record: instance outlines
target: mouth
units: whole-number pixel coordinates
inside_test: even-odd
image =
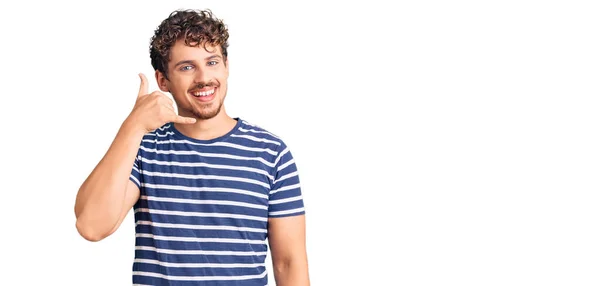
[[[207,87],[205,88],[192,90],[188,92],[191,95],[197,100],[201,102],[209,102],[214,98],[216,93],[217,87]]]

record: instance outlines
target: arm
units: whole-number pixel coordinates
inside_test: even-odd
[[[309,279],[308,266],[305,238],[305,215],[292,216],[275,218],[270,218],[268,222],[269,243],[273,264],[275,281],[277,286],[306,286],[310,285]]]
[[[81,186],[77,194],[75,205],[76,225],[78,232],[86,239],[92,241],[99,241],[111,234],[118,228],[128,212],[139,198],[140,194],[139,187],[129,180],[138,150],[144,134],[169,122],[175,122],[185,124],[191,124],[195,122],[195,118],[185,118],[177,115],[174,110],[173,101],[165,95],[157,91],[147,95],[148,87],[146,76],[140,74],[141,83],[136,103],[131,113],[123,123],[109,149],[105,155]]]
[[[75,204],[76,226],[79,233],[86,239],[92,241],[99,241],[113,233],[119,226],[128,212],[139,198],[139,188],[129,179],[139,145],[144,133],[134,128],[126,121],[122,126],[109,149],[105,155],[79,189]]]
[[[286,144],[282,143],[280,147],[282,151],[277,155],[274,174],[274,179],[269,196],[268,242],[270,246],[275,278],[277,286],[310,286],[308,270],[307,254],[305,242],[305,217],[304,204],[297,167],[290,151]]]

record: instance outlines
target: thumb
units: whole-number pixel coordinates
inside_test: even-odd
[[[139,90],[138,97],[148,94],[148,84],[147,79],[143,73],[140,73],[139,76],[141,81]]]

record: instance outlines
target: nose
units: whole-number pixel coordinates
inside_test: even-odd
[[[210,83],[211,77],[209,72],[207,69],[199,68],[198,68],[195,73],[194,77],[194,81],[197,85],[198,84],[206,85]]]

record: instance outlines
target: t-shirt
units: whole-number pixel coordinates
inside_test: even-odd
[[[140,200],[133,206],[136,226],[135,255],[133,266],[133,284],[138,285],[191,285],[224,286],[228,285],[263,286],[269,284],[265,261],[268,249],[267,238],[267,223],[269,218],[304,214],[304,205],[297,168],[292,154],[287,146],[278,136],[236,117],[237,122],[235,127],[225,135],[211,140],[199,140],[185,136],[170,123],[144,135],[131,174],[130,178],[140,189]]]

